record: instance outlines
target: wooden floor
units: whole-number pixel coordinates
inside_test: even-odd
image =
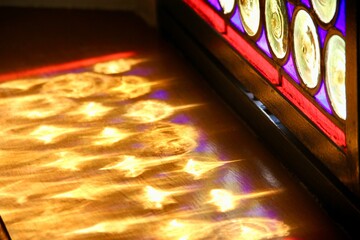
[[[13,240],[116,239],[187,239],[285,239],[289,240],[322,239],[348,239],[295,178],[288,173],[271,153],[243,122],[228,109],[202,78],[172,45],[157,35],[157,30],[149,27],[139,18],[130,13],[92,11],[0,8],[0,108],[2,115],[0,123],[0,213]]]

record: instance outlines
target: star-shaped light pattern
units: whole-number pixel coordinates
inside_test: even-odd
[[[112,235],[122,239],[142,239],[146,238],[180,240],[209,239],[209,236],[218,236],[223,228],[230,232],[222,235],[223,239],[257,239],[288,236],[290,228],[280,221],[263,216],[259,218],[247,218],[241,211],[243,205],[250,202],[259,204],[256,200],[279,192],[279,190],[259,191],[243,193],[222,187],[215,188],[214,181],[235,166],[242,164],[237,160],[220,160],[215,145],[208,146],[202,131],[186,113],[207,106],[203,103],[178,104],[164,88],[166,81],[131,75],[131,70],[137,65],[151,60],[135,59],[116,59],[89,66],[73,73],[69,72],[47,75],[43,77],[17,80],[0,84],[0,109],[6,116],[1,120],[0,157],[0,213],[4,219],[10,222],[9,229],[15,239],[63,239],[103,239]],[[215,215],[238,212],[230,219],[212,220]],[[165,91],[167,98],[152,98],[151,91]],[[175,121],[180,118],[187,121]]]
[[[76,129],[66,128],[57,126],[47,125],[43,125],[36,128],[32,131],[28,135],[34,139],[35,139],[44,143],[45,144],[49,144],[54,142],[69,133],[76,131]]]

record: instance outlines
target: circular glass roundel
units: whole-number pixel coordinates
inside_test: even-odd
[[[345,41],[341,37],[337,35],[332,35],[329,39],[326,45],[325,52],[325,81],[327,89],[331,104],[334,110],[338,116],[342,119],[346,120],[346,87],[345,80],[346,62]]]
[[[235,0],[219,0],[219,2],[223,10],[224,14],[226,14],[230,13],[233,9],[235,4]]]
[[[255,36],[258,31],[260,24],[260,7],[259,0],[239,0],[240,13],[243,25],[246,32],[249,36]]]
[[[320,53],[319,40],[313,20],[310,16],[306,11],[301,9],[297,13],[295,17],[294,24],[294,32],[293,36],[294,40],[294,50],[296,66],[300,76],[304,84],[309,88],[314,88],[318,85],[320,77]]]
[[[312,0],[312,3],[314,10],[321,21],[325,23],[329,23],[333,18],[335,16],[337,4],[337,0]]]
[[[272,50],[276,57],[280,59],[284,58],[287,52],[288,48],[288,24],[285,5],[283,0],[266,0],[265,7],[265,13],[266,29],[268,40]]]

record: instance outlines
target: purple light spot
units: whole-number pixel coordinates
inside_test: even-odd
[[[327,31],[320,27],[318,27],[318,31],[320,39],[321,45],[323,47],[324,47],[325,39],[326,39]]]
[[[311,6],[309,0],[302,0],[302,2],[306,7],[311,8]]]
[[[168,92],[164,90],[158,90],[156,91],[150,95],[150,98],[158,99],[163,100],[167,100],[168,98]]]
[[[129,75],[144,76],[148,76],[152,74],[153,70],[149,68],[143,68],[137,67],[139,68],[135,68],[123,74],[125,75]]]
[[[345,5],[345,0],[343,0],[342,2],[341,0],[338,16],[335,25],[342,33],[345,37],[346,31],[346,22]]]
[[[191,206],[185,205],[186,206],[182,206],[181,205],[180,210],[186,211],[187,210],[192,210]]]
[[[149,128],[149,126],[147,125],[140,124],[138,125],[137,125],[136,129],[140,132],[144,132],[148,130]]]
[[[128,99],[124,99],[126,100],[121,100],[116,102],[116,104],[120,105],[121,106],[133,103]]]
[[[132,143],[132,148],[136,149],[140,149],[144,148],[144,144],[140,143],[134,143],[133,145]]]
[[[189,118],[185,115],[184,114],[180,114],[176,116],[171,120],[172,123],[183,124],[189,124],[191,122]]]
[[[293,15],[294,9],[295,8],[293,4],[289,2],[287,2],[287,6],[289,18],[290,22],[291,20]]]
[[[258,39],[257,44],[270,58],[272,57],[270,51],[268,47],[267,40],[266,38],[264,29],[263,29],[260,36],[259,41]]]
[[[257,217],[261,216],[262,217],[266,217],[264,216],[268,217],[267,214],[266,210],[261,204],[255,203],[252,207],[247,213],[247,215],[251,216],[255,216]]]
[[[236,7],[235,13],[234,14],[231,18],[230,21],[236,28],[242,32],[244,32],[244,30],[240,15],[239,10],[240,9]]]
[[[221,152],[218,157],[220,159],[218,160],[225,161],[229,160],[229,157],[223,152]]]
[[[208,0],[208,1],[216,10],[221,11],[222,9],[220,5],[218,0]]]
[[[285,63],[283,67],[286,72],[290,75],[295,82],[299,84],[300,82],[298,78],[295,66],[293,60],[292,54],[291,52],[287,62]]]
[[[203,133],[199,133],[198,143],[198,147],[194,150],[197,152],[206,153],[204,152],[209,152],[209,148],[210,149],[213,151],[215,150],[209,146],[209,144],[207,136]]]
[[[158,178],[163,179],[168,177],[168,174],[166,173],[159,173],[155,175],[157,179]]]
[[[63,72],[66,73],[82,73],[86,71],[86,69],[85,69],[79,68],[81,69],[75,69]]]
[[[194,183],[190,185],[186,185],[184,188],[186,189],[193,190],[199,189],[201,186],[198,184]]]
[[[208,145],[207,141],[201,140],[199,140],[198,145],[198,146],[195,150],[195,152],[202,153],[207,152],[209,148],[208,149]]]
[[[332,110],[329,103],[326,92],[325,87],[324,81],[323,80],[320,88],[318,92],[315,96],[316,101],[330,114],[333,114]]]
[[[214,220],[220,222],[224,220],[225,219],[227,219],[227,216],[222,214],[216,216],[215,215]]]
[[[249,180],[248,176],[247,176],[240,174],[238,175],[237,175],[236,179],[240,187],[241,191],[245,193],[249,193],[253,191],[253,189],[251,185],[250,178]]]
[[[114,118],[110,120],[111,125],[112,124],[116,124],[123,123],[124,122],[122,118],[118,117],[116,118]]]
[[[250,216],[254,216],[259,217],[259,216],[264,217],[271,219],[277,219],[277,214],[271,210],[264,207],[263,205],[259,204],[254,204],[252,208],[247,211],[246,215]]]

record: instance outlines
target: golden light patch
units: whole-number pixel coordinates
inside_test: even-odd
[[[174,113],[174,108],[164,102],[155,100],[147,100],[143,101],[140,101],[133,104],[129,107],[128,108],[126,113],[125,116],[132,120],[136,121],[137,122],[146,123],[155,122],[164,119],[168,117]]]
[[[146,60],[142,59],[133,59],[129,58],[131,59],[121,59],[104,62],[95,64],[93,67],[93,71],[97,73],[108,74],[118,74],[126,72],[132,69],[133,66]]]

